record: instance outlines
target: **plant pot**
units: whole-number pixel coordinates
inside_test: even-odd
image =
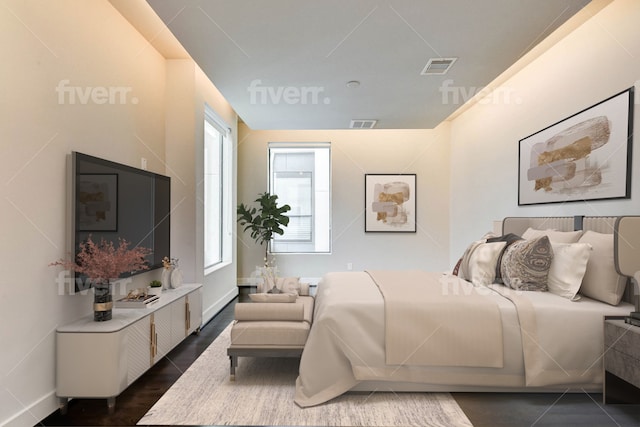
[[[161,295],[163,288],[164,287],[148,287],[147,292],[147,294],[152,295]]]
[[[108,282],[102,282],[94,284],[94,302],[93,306],[94,314],[94,321],[106,321],[112,319],[112,313],[113,303],[111,289],[111,284]]]

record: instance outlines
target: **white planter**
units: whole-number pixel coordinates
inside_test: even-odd
[[[152,295],[161,295],[163,287],[148,287],[147,292],[147,294]]]

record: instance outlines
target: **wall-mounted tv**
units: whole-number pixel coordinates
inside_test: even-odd
[[[170,178],[165,176],[77,152],[72,152],[71,161],[71,214],[72,232],[70,246],[77,256],[80,244],[90,236],[95,243],[102,239],[113,242],[117,246],[120,239],[125,239],[131,248],[138,246],[149,248],[153,251],[147,258],[149,269],[162,268],[162,258],[170,255]],[[75,282],[76,290],[86,289],[91,286],[84,276],[77,274]],[[121,275],[125,277],[144,272],[145,270]]]

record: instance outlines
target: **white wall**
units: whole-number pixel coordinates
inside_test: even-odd
[[[188,280],[205,282],[205,317],[209,317],[235,292],[236,266],[230,265],[204,278],[202,270],[202,217],[198,199],[203,166],[197,160],[202,130],[204,100],[234,127],[235,115],[194,64],[166,61],[104,0],[4,0],[0,12],[0,53],[6,60],[0,70],[3,86],[0,98],[0,247],[0,346],[0,424],[33,425],[55,410],[55,328],[90,312],[90,296],[60,294],[56,280],[59,271],[46,264],[66,255],[66,158],[73,149],[137,167],[145,156],[152,171],[173,175],[175,196],[186,196],[189,202],[178,209],[172,221],[173,255],[180,258]],[[640,209],[638,181],[640,150],[634,149],[632,199],[517,207],[517,162],[518,140],[633,85],[640,77],[640,1],[617,0],[505,83],[503,89],[514,95],[513,102],[490,102],[474,106],[456,119],[433,130],[399,131],[255,131],[240,129],[238,201],[249,202],[266,189],[266,144],[270,141],[332,141],[333,252],[330,256],[289,255],[278,257],[285,274],[318,277],[329,270],[344,270],[350,261],[355,271],[370,268],[408,268],[443,269],[452,265],[469,242],[491,228],[493,220],[509,215],[637,214]],[[418,232],[414,234],[364,234],[364,173],[400,173],[418,174]],[[128,90],[125,102],[103,102],[100,96],[83,103],[55,89],[63,81],[74,90]],[[243,234],[238,241],[242,262],[236,269],[245,278],[261,260],[261,251]],[[130,287],[140,286],[156,276],[156,271],[137,276]],[[184,177],[184,184],[177,184],[177,176]]]
[[[91,313],[91,295],[65,295],[57,284],[59,269],[47,264],[66,255],[66,230],[67,158],[71,151],[78,151],[137,167],[142,156],[148,159],[148,170],[171,175],[176,171],[186,177],[190,189],[176,190],[176,196],[192,190],[188,215],[177,214],[172,221],[172,235],[177,241],[171,254],[182,258],[186,236],[197,240],[203,227],[196,220],[198,209],[195,193],[198,149],[195,142],[201,132],[201,114],[195,106],[183,129],[165,130],[165,123],[172,123],[171,112],[166,107],[165,88],[170,82],[165,59],[105,0],[58,0],[54,2],[38,0],[5,0],[0,8],[0,53],[5,60],[0,72],[3,85],[0,100],[0,253],[0,347],[0,425],[34,425],[57,408],[55,396],[55,328]],[[190,105],[200,105],[207,99],[232,125],[236,116],[192,64]],[[197,268],[199,247],[185,249],[184,268],[186,279],[205,282],[205,307],[214,307],[229,289],[220,290],[224,285],[212,283]],[[141,287],[159,276],[159,270],[136,276],[127,288]],[[119,97],[105,102],[101,92],[126,93],[122,103]],[[235,285],[235,267],[229,267],[224,278]],[[96,94],[84,102],[76,96],[78,91]],[[174,141],[188,134],[178,149]],[[67,92],[57,90],[63,81]]]
[[[332,131],[255,131],[240,125],[238,151],[238,202],[252,203],[260,192],[267,191],[267,146],[269,142],[330,142],[332,155],[332,254],[305,255],[283,254],[276,256],[280,274],[310,278],[317,278],[330,271],[345,271],[351,262],[354,270],[385,268],[420,268],[441,270],[448,267],[449,189],[449,169],[448,124],[433,130],[354,130]],[[364,177],[365,173],[417,173],[417,233],[364,233]],[[238,277],[248,279],[256,266],[262,265],[263,248],[256,246],[250,236],[238,227]]]
[[[203,299],[204,321],[208,321],[238,293],[235,261],[205,276],[203,255],[204,251],[204,223],[203,210],[204,190],[203,185],[204,169],[203,156],[205,103],[211,106],[216,112],[232,129],[233,163],[232,170],[235,171],[236,158],[237,120],[235,113],[197,65],[191,60],[167,60],[167,118],[166,122],[167,142],[168,173],[172,178],[172,197],[173,201],[171,242],[173,256],[179,259],[180,266],[186,273],[185,280],[204,284]],[[233,189],[237,176],[233,173]],[[235,193],[231,200],[235,207]],[[231,252],[235,254],[235,241]]]
[[[498,93],[471,108],[451,122],[451,262],[455,263],[469,243],[492,229],[492,221],[507,216],[586,215],[607,215],[638,214],[640,210],[640,149],[633,147],[632,194],[629,200],[576,202],[518,207],[518,144],[519,140],[632,86],[640,77],[640,3],[636,0],[616,0],[502,85]],[[636,101],[635,124],[637,130],[640,111]],[[640,97],[636,90],[636,100]]]

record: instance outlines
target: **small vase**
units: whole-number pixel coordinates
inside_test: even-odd
[[[171,288],[171,269],[169,268],[163,268],[161,276],[162,288],[166,290]]]
[[[181,269],[177,267],[174,267],[173,271],[171,273],[171,288],[175,289],[181,286],[183,282],[183,275]]]
[[[106,321],[112,319],[112,310],[113,306],[111,288],[111,284],[108,282],[100,282],[94,284],[94,302],[93,306],[94,312],[94,321]]]
[[[262,267],[262,273],[261,271],[263,282],[263,292],[270,293],[282,293],[277,287],[277,267]]]

